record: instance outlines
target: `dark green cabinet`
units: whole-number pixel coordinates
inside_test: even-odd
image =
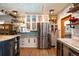
[[[69,56],[69,52],[70,50],[67,46],[63,44],[63,56]]]
[[[21,38],[18,37],[8,40],[0,42],[0,56],[14,56],[19,55],[20,51],[19,46],[19,39]]]
[[[57,41],[57,56],[79,56],[79,52],[76,52],[73,48],[66,44],[58,40]]]
[[[59,41],[57,41],[57,51],[56,49],[57,53],[57,56],[63,56],[63,44]]]
[[[2,43],[0,41],[0,57],[2,54]]]

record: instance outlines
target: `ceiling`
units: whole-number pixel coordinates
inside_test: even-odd
[[[16,10],[20,12],[29,13],[47,13],[45,14],[49,13],[50,8],[51,9],[54,9],[55,10],[54,13],[56,14],[63,10],[63,9],[69,5],[69,3],[0,3],[0,9],[5,9],[12,10]]]

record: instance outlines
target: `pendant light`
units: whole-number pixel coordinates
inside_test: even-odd
[[[54,9],[50,9],[52,10],[49,10],[49,16],[50,20],[48,20],[54,23],[56,23],[56,19],[57,19],[56,15],[54,13]]]

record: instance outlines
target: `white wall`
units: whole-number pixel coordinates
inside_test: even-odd
[[[79,18],[79,11],[72,13],[67,13],[67,12],[72,5],[73,4],[70,5],[61,12],[58,14],[58,27],[59,33],[59,37],[61,37],[61,19],[66,16],[72,14],[72,18],[73,17]],[[74,33],[74,29],[72,27],[72,37],[77,37],[73,35]],[[79,38],[78,35],[77,38]],[[76,31],[76,33],[77,33],[77,32]]]
[[[58,14],[58,27],[59,33],[59,37],[61,37],[61,20],[63,17],[67,17],[66,16],[71,14],[72,13],[67,13],[67,12],[72,5],[70,5],[67,7]]]
[[[0,21],[4,21],[6,23],[12,22],[11,21],[12,18],[10,16],[6,15],[0,15]]]

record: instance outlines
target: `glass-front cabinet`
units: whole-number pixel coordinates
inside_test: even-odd
[[[43,21],[43,18],[46,19],[44,21],[47,22],[49,20],[47,15],[43,15],[33,14],[26,14],[24,20],[26,22],[22,23],[24,24],[24,27],[21,23],[21,26],[22,30],[20,31],[24,32],[37,31],[37,23],[39,23]],[[25,31],[23,31],[24,28]]]
[[[26,32],[31,31],[37,31],[37,21],[36,23],[37,19],[36,15],[26,15],[25,18],[26,28]]]
[[[35,15],[32,15],[32,24],[31,22],[32,26],[31,29],[32,31],[36,31],[37,29],[37,21],[36,23],[37,19]]]

